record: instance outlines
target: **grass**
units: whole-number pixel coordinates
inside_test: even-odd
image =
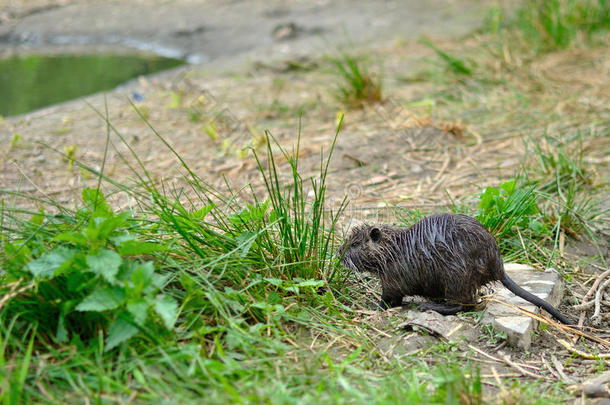
[[[255,157],[270,199],[261,200],[247,189],[222,193],[202,181],[177,157],[192,180],[190,193],[161,188],[150,181],[144,165],[133,172],[141,181],[137,190],[118,183],[114,186],[136,198],[137,211],[113,212],[99,188],[84,190],[81,207],[75,211],[59,205],[61,214],[24,212],[6,205],[2,212],[2,305],[0,309],[1,363],[4,383],[0,395],[3,403],[80,401],[85,398],[104,403],[136,398],[144,402],[169,399],[190,402],[205,396],[208,403],[246,402],[311,403],[393,402],[406,398],[413,402],[448,403],[481,403],[481,385],[476,369],[465,375],[460,367],[436,366],[422,375],[422,362],[416,358],[387,361],[374,353],[374,342],[359,328],[349,327],[353,310],[346,306],[344,276],[333,255],[336,216],[325,215],[325,183],[334,142],[326,160],[321,160],[318,178],[303,179],[299,171],[299,134],[293,155],[279,148],[290,169],[287,178],[279,170],[270,134],[265,155]],[[331,355],[321,348],[338,341],[340,350]],[[430,349],[442,356],[447,348]],[[105,182],[113,182],[87,166]]]
[[[563,139],[550,136],[546,136],[532,147],[538,166],[533,166],[530,171],[533,178],[529,181],[535,184],[543,196],[550,202],[547,206],[548,215],[558,221],[561,230],[572,236],[576,236],[583,232],[592,235],[591,223],[608,212],[601,207],[592,197],[596,188],[594,176],[583,160],[585,153],[583,144],[586,138],[592,137],[591,131],[587,134],[577,130],[576,134]]]
[[[370,72],[369,64],[365,58],[353,56],[343,52],[339,57],[330,57],[329,60],[333,68],[333,73],[338,79],[336,86],[335,97],[343,104],[351,108],[361,108],[366,105],[380,102],[382,99],[382,91],[381,80]]]
[[[541,53],[561,49],[565,49],[576,44],[581,45],[594,42],[599,33],[607,32],[610,28],[610,20],[608,16],[610,12],[610,7],[606,0],[528,0],[511,16],[507,16],[506,12],[499,8],[494,8],[488,17],[486,26],[488,30],[495,34],[502,36],[506,43],[512,46],[517,44],[524,49],[530,49],[537,53]]]
[[[420,39],[419,42],[434,51],[445,66],[445,72],[449,72],[456,75],[460,75],[471,76],[473,72],[472,63],[462,59],[456,57],[444,51],[435,45],[428,39]]]

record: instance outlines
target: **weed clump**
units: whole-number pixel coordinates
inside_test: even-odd
[[[8,228],[8,221],[4,221],[3,253],[0,259],[4,271],[0,276],[0,288],[4,295],[0,305],[3,318],[16,320],[19,326],[36,325],[39,337],[44,340],[50,339],[60,343],[72,340],[84,342],[97,336],[99,330],[107,331],[105,350],[110,350],[140,332],[152,339],[164,330],[172,330],[177,316],[177,302],[170,296],[161,292],[168,278],[162,275],[153,261],[147,260],[145,256],[165,250],[162,243],[141,239],[145,225],[136,220],[129,211],[114,213],[99,190],[85,188],[82,194],[84,206],[72,215],[46,215],[42,211],[25,222],[12,217],[14,227]],[[132,227],[144,227],[137,232],[132,232]]]
[[[545,199],[547,208],[547,216],[552,222],[557,223],[560,229],[569,235],[576,237],[584,231],[591,235],[590,223],[602,215],[603,211],[593,199],[590,192],[594,187],[594,179],[592,171],[588,168],[583,159],[585,134],[580,132],[574,137],[557,137],[545,135],[541,141],[534,144],[533,151],[537,165],[533,165],[527,174],[529,182],[537,187],[539,194]]]
[[[370,73],[366,61],[343,53],[340,57],[330,58],[330,62],[334,68],[333,73],[337,76],[339,80],[335,94],[336,98],[345,105],[351,108],[361,108],[365,105],[380,102],[382,99],[382,91],[381,80]]]

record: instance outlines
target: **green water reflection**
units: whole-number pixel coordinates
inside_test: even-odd
[[[148,57],[121,55],[65,55],[61,56],[29,56],[0,59],[0,114],[6,116],[24,113],[41,107],[104,90],[112,89],[119,84],[139,75],[147,74],[177,66],[183,63],[179,60],[152,56]]]

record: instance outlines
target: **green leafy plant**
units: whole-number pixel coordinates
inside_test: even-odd
[[[478,205],[476,218],[497,238],[501,247],[505,240],[516,235],[515,227],[526,230],[538,235],[545,234],[547,230],[539,218],[539,210],[536,199],[535,186],[520,185],[515,178],[502,184],[498,187],[487,187],[480,197],[480,201]]]
[[[72,218],[65,216],[48,216],[40,212],[23,224],[20,231],[22,238],[4,241],[3,267],[6,271],[0,276],[5,293],[16,291],[21,286],[30,286],[21,293],[12,295],[6,304],[6,310],[22,322],[36,322],[41,334],[51,336],[58,342],[74,339],[84,340],[94,337],[100,329],[106,332],[105,350],[109,350],[141,332],[154,341],[157,329],[171,330],[177,317],[177,304],[173,298],[159,292],[167,278],[156,272],[154,262],[140,260],[135,257],[163,251],[163,244],[140,240],[129,230],[133,220],[131,212],[112,212],[100,190],[85,188],[82,194],[84,206]]]

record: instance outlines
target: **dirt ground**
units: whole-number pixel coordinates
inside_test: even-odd
[[[339,45],[375,43],[402,38],[412,38],[419,35],[444,36],[461,36],[476,27],[483,15],[481,0],[435,0],[424,2],[415,0],[403,1],[387,0],[372,3],[362,0],[270,1],[178,0],[95,1],[87,0],[39,0],[31,1],[1,0],[0,5],[0,54],[33,51],[56,52],[77,46],[90,53],[100,47],[128,47],[185,59],[191,62],[213,62],[215,66],[234,66],[237,62],[247,60],[269,60],[294,55],[310,55],[315,52],[325,52]]]

